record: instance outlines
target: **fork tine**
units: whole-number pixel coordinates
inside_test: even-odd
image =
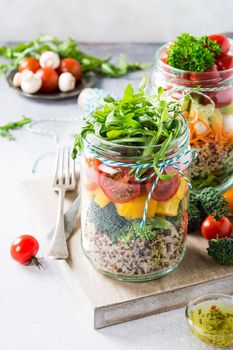
[[[63,184],[64,174],[63,168],[64,166],[64,150],[63,148],[59,148],[57,154],[56,165],[55,170],[54,181],[54,185],[56,185]]]
[[[53,185],[56,185],[57,180],[58,176],[59,166],[59,155],[60,151],[59,149],[57,150],[56,159],[54,172]]]
[[[60,161],[60,175],[59,180],[58,180],[60,184],[64,184],[64,175],[65,177],[64,172],[64,155],[65,151],[63,147],[61,150],[60,156],[61,154]]]
[[[66,148],[65,151],[66,155],[65,159],[66,158],[65,174],[65,184],[68,185],[70,184],[70,179],[69,181],[70,177],[69,171],[70,165],[69,150],[69,148]]]

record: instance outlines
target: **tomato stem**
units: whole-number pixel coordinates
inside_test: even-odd
[[[29,261],[28,265],[34,265],[38,267],[38,269],[43,268],[44,270],[44,266],[42,265],[37,257],[33,256]]]

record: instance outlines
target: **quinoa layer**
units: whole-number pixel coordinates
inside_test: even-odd
[[[86,221],[82,236],[83,246],[87,254],[97,268],[101,270],[115,274],[136,275],[143,275],[161,272],[174,266],[180,261],[185,249],[185,235],[182,226],[176,229],[174,225],[170,223],[169,227],[160,234],[153,240],[144,240],[139,237],[136,238],[127,243],[123,241],[113,242],[111,240],[107,234],[96,229],[94,224],[90,221]]]
[[[198,176],[205,177],[219,171],[224,170],[224,163],[229,157],[233,151],[233,144],[223,148],[219,148],[214,144],[207,144],[196,148],[199,152],[196,160],[192,163],[191,170],[191,176],[194,177]],[[228,163],[228,167],[233,165],[233,160]]]

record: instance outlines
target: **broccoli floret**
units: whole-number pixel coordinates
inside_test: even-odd
[[[190,194],[188,209],[188,231],[191,232],[198,230],[201,226],[201,224],[206,217],[210,215],[213,216],[217,220],[223,216],[229,216],[229,205],[228,203],[220,192],[214,188],[211,187],[207,187],[202,190],[196,193],[192,192]]]
[[[224,265],[233,265],[233,239],[228,237],[227,238],[223,238],[218,240],[216,239],[211,240],[207,243],[209,243],[209,247],[207,249],[209,257],[210,256],[214,258],[215,259],[217,263]]]
[[[202,213],[202,219],[206,219],[204,218],[209,215],[213,216],[217,219],[221,218],[223,216],[228,216],[229,214],[229,205],[228,203],[223,196],[219,191],[212,187],[206,187],[201,191],[197,194],[197,198],[199,205],[200,212]]]
[[[113,242],[116,241],[123,227],[127,225],[128,221],[117,213],[116,209],[113,203],[110,203],[106,206],[102,208],[93,201],[88,211],[88,215],[89,219],[93,222],[97,230],[99,230],[102,232],[107,234]]]
[[[143,240],[147,241],[155,239],[156,236],[171,228],[172,224],[171,224],[165,219],[161,217],[157,217],[152,219],[147,219],[144,228],[141,228],[141,220],[137,219],[130,221],[128,225],[124,227],[118,239],[127,243],[136,238],[139,237]]]
[[[188,210],[188,232],[193,232],[199,229],[201,225],[202,220],[201,219],[201,215],[200,211],[198,207],[198,203],[197,198],[195,194],[191,192],[189,201]]]

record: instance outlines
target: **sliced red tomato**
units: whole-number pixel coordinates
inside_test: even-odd
[[[88,191],[93,191],[98,187],[98,183],[99,175],[98,167],[101,163],[100,160],[99,160],[95,158],[89,158],[85,157],[84,166],[84,184]]]
[[[27,57],[29,58],[24,58],[18,68],[19,72],[23,72],[26,69],[31,71],[35,73],[40,67],[39,60],[37,58],[33,57]]]
[[[221,55],[218,59],[217,57],[216,63],[218,70],[223,71],[223,70],[227,70],[233,68],[233,56],[229,55]]]
[[[220,46],[221,50],[221,54],[227,54],[230,48],[230,43],[229,39],[225,36],[220,34],[211,34],[213,35],[209,35],[208,37],[211,41],[215,41]]]
[[[106,195],[112,202],[119,203],[125,203],[130,201],[136,198],[140,193],[140,184],[135,180],[134,175],[129,175],[131,168],[126,168],[120,167],[122,168],[114,168],[117,172],[112,175],[102,172],[99,177],[99,183],[103,191]]]
[[[178,171],[177,171],[172,167],[168,166],[165,170],[163,174],[166,175],[171,173],[175,173],[171,179],[167,180],[158,180],[156,187],[152,194],[152,198],[157,201],[164,201],[169,199],[174,196],[178,189],[180,184],[180,175]],[[155,177],[146,182],[146,186],[148,194],[149,193],[156,177]]]
[[[218,239],[231,236],[232,231],[232,225],[230,221],[227,217],[224,216],[218,220],[217,220],[212,216],[208,216],[203,222],[201,227],[201,231],[204,238],[208,240],[214,239]]]

